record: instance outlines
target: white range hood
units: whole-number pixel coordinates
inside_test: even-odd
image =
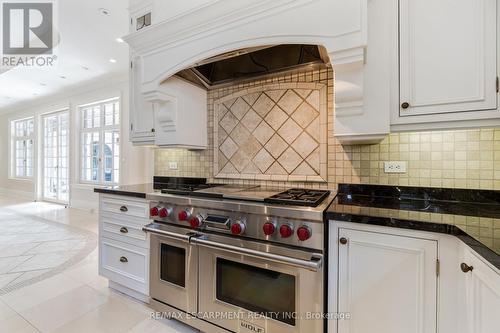
[[[214,0],[174,17],[159,21],[160,14],[154,15],[154,1],[151,6],[153,21],[152,25],[123,38],[131,47],[132,59],[141,62],[141,73],[135,77],[140,81],[132,84],[141,90],[134,92],[150,100],[154,96],[153,103],[161,103],[160,99],[166,90],[165,82],[176,73],[212,57],[236,50],[270,45],[291,44],[321,45],[325,50],[336,73],[335,91],[336,109],[344,120],[335,119],[336,125],[335,135],[354,142],[375,141],[386,135],[389,129],[382,129],[379,136],[372,131],[364,136],[349,136],[350,122],[356,122],[356,115],[370,111],[363,108],[366,55],[368,40],[367,22],[368,18],[368,0],[260,0]],[[164,145],[157,140],[156,145]]]

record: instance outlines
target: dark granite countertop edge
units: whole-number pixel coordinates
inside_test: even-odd
[[[461,229],[453,225],[438,223],[399,219],[384,217],[376,217],[370,216],[336,212],[330,211],[326,211],[324,216],[326,221],[334,220],[344,222],[348,222],[364,224],[414,230],[441,233],[455,236],[484,258],[487,261],[500,270],[500,256],[492,250]]]
[[[97,187],[93,189],[95,193],[109,194],[116,195],[132,197],[137,198],[141,198],[145,199],[147,193],[144,191],[127,190],[117,189],[108,188],[102,187],[104,188],[97,188]]]

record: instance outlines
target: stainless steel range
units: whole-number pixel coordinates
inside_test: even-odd
[[[258,187],[210,186],[205,184],[199,188],[195,186],[189,189],[167,188],[160,193],[147,196],[151,201],[151,218],[155,221],[143,228],[151,234],[150,292],[152,304],[154,308],[205,332],[314,333],[324,332],[324,321],[317,317],[324,311],[324,237],[323,212],[333,198],[328,191],[304,190],[283,191]]]

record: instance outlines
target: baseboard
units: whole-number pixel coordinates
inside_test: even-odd
[[[108,282],[109,288],[116,290],[122,293],[148,304],[150,303],[150,297],[141,293],[136,291],[117,283],[110,280]]]

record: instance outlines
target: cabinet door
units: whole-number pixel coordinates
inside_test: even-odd
[[[496,0],[400,0],[400,116],[406,116],[497,109],[496,79],[497,75],[496,63],[497,45],[496,17],[497,13]]]
[[[379,333],[427,333],[436,332],[437,300],[437,276],[436,272],[437,246],[437,241],[340,228],[338,244],[339,255],[338,280],[338,312],[343,313],[350,313],[350,320],[338,320],[338,333],[364,333],[368,332]]]
[[[131,61],[130,90],[130,121],[131,141],[135,143],[153,143],[155,135],[154,124],[154,108],[153,103],[145,101],[141,93],[142,73],[142,61],[140,57],[133,57]]]
[[[466,322],[462,327],[466,329],[465,333],[497,333],[500,329],[500,274],[483,262],[469,251],[466,251],[463,262],[473,269],[466,273],[461,272],[457,266],[457,274],[463,274],[465,281],[465,304],[462,304],[463,315],[461,316],[461,320],[466,320]]]

